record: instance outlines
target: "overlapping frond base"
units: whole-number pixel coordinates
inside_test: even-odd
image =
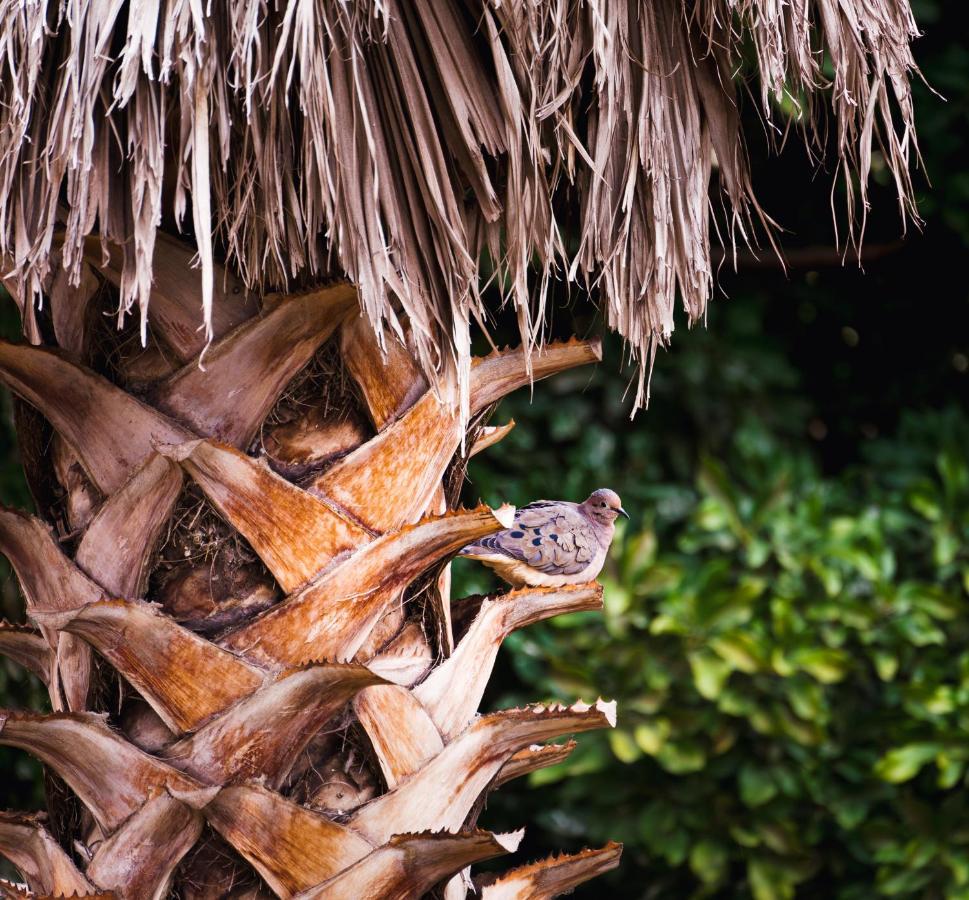
[[[199,368],[202,345],[179,317],[192,273],[172,271],[157,287],[150,366],[136,343],[104,348],[90,329],[111,291],[91,290],[89,316],[67,326],[56,313],[36,321],[49,346],[0,344],[0,377],[21,400],[25,461],[41,517],[0,507],[0,547],[19,576],[30,625],[0,624],[0,652],[32,670],[49,689],[52,713],[0,710],[0,742],[35,755],[66,789],[68,804],[51,796],[49,815],[0,814],[0,851],[20,870],[26,885],[0,884],[0,897],[200,898],[418,898],[433,890],[448,900],[466,896],[471,864],[516,850],[522,834],[493,834],[476,827],[487,794],[508,781],[567,758],[575,743],[555,738],[615,724],[614,704],[537,705],[479,716],[478,708],[505,636],[551,615],[601,608],[601,588],[595,583],[458,600],[453,618],[447,562],[463,545],[511,524],[512,507],[462,509],[445,489],[470,456],[501,439],[511,426],[464,433],[445,385],[430,385],[402,343],[384,353],[359,318],[354,290],[341,283],[289,298],[216,304],[221,333]],[[595,342],[572,341],[548,346],[529,363],[522,350],[499,351],[473,363],[469,395],[471,412],[483,413],[510,390],[600,356]],[[481,884],[485,895],[506,898],[551,897],[616,864],[619,850],[609,848],[532,864]],[[46,457],[30,450],[47,444],[59,449]]]

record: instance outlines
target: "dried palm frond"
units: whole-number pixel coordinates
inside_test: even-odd
[[[0,274],[19,298],[28,335],[38,340],[32,307],[62,268],[77,286],[95,232],[118,275],[121,317],[137,306],[144,329],[150,299],[166,288],[153,279],[153,264],[166,253],[157,228],[192,225],[201,273],[196,304],[208,338],[219,334],[212,300],[229,293],[219,256],[253,289],[270,290],[343,270],[358,287],[362,309],[379,334],[405,331],[426,377],[454,387],[465,419],[469,410],[469,320],[483,317],[480,283],[484,261],[515,308],[527,351],[541,339],[547,282],[560,273],[599,285],[608,323],[625,337],[642,364],[671,336],[678,295],[691,322],[702,317],[711,292],[710,228],[712,175],[729,211],[723,236],[748,242],[770,220],[752,195],[738,111],[736,74],[747,69],[743,48],[752,45],[764,116],[774,118],[780,98],[797,103],[808,135],[829,97],[849,216],[863,232],[871,154],[880,150],[895,180],[903,215],[915,215],[908,161],[916,153],[909,79],[915,68],[909,45],[917,32],[907,0],[522,0],[512,3],[495,0],[240,0],[212,6],[169,0],[132,4],[2,0],[0,17]]]

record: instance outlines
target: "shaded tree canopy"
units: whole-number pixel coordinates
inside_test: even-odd
[[[737,101],[746,88],[758,101],[769,133],[778,140],[797,128],[813,148],[834,143],[853,233],[862,233],[872,153],[880,153],[894,177],[903,215],[913,213],[909,163],[915,149],[909,79],[915,68],[908,43],[918,33],[907,0],[695,0],[500,2],[493,0],[239,2],[209,6],[177,0],[142,4],[46,3],[32,0],[0,6],[0,243],[5,281],[20,298],[29,335],[32,303],[58,279],[77,282],[85,254],[119,256],[121,318],[137,307],[145,329],[157,229],[192,231],[198,247],[204,320],[210,333],[217,258],[224,258],[248,286],[264,290],[344,272],[359,286],[362,310],[380,330],[405,331],[425,371],[461,386],[462,408],[467,409],[470,322],[485,319],[480,286],[492,277],[516,309],[522,338],[530,348],[542,337],[546,288],[551,278],[574,279],[598,290],[608,324],[622,334],[642,364],[670,336],[678,294],[692,323],[702,317],[712,288],[711,225],[724,243],[749,241],[772,222],[753,197]]]

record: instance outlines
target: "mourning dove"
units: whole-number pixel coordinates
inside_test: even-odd
[[[598,489],[580,504],[566,501],[539,500],[518,510],[512,527],[479,540],[463,548],[459,555],[482,562],[514,587],[533,586],[558,586],[594,580],[601,570],[614,535],[614,522],[619,514],[628,517],[616,492],[608,489]]]

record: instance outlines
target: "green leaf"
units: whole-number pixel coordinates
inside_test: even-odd
[[[938,586],[914,583],[909,587],[913,595],[912,604],[922,610],[930,616],[941,621],[951,621],[965,616],[966,608],[964,601],[959,597],[948,594]]]
[[[924,518],[935,523],[941,518],[942,511],[931,483],[924,483],[919,487],[915,488],[909,493],[908,500],[913,509]]]
[[[772,650],[771,657],[771,666],[776,673],[782,677],[787,678],[794,674],[797,670],[795,666],[790,662],[781,647],[776,647]]]
[[[654,844],[654,849],[663,855],[671,866],[679,866],[686,860],[690,845],[690,836],[686,829],[678,828],[663,839]]]
[[[697,742],[689,741],[669,741],[663,745],[656,757],[658,762],[668,771],[677,775],[693,773],[701,770],[706,765],[706,756],[702,748]]]
[[[953,879],[958,887],[964,887],[969,886],[969,855],[964,852],[958,852],[953,849],[944,854],[945,863],[949,868],[952,873]]]
[[[639,816],[638,823],[640,833],[648,846],[654,845],[677,827],[676,809],[667,801],[659,800],[646,804]]]
[[[709,700],[716,700],[721,694],[723,687],[731,672],[731,666],[722,659],[705,649],[689,654],[689,662],[693,676],[694,683],[701,696]]]
[[[824,709],[824,690],[816,682],[805,679],[802,675],[800,679],[792,679],[785,683],[785,691],[791,707],[797,716],[812,723],[820,718]]]
[[[739,773],[738,780],[741,800],[746,806],[755,807],[764,805],[776,796],[778,790],[769,770],[759,763],[745,763]]]
[[[742,847],[750,849],[760,846],[761,842],[761,836],[754,831],[743,827],[739,825],[734,825],[729,828],[730,835],[735,842]]]
[[[802,848],[795,835],[795,828],[788,823],[772,820],[768,820],[761,823],[758,828],[765,846],[780,856],[785,857],[792,857],[802,852]]]
[[[728,526],[733,534],[742,540],[746,538],[747,534],[737,508],[736,496],[726,469],[721,463],[711,458],[705,458],[701,463],[700,473],[698,477],[698,481],[700,488],[719,504],[719,509],[725,520],[724,524]]]
[[[951,756],[944,751],[937,756],[936,761],[939,771],[937,783],[941,789],[946,790],[955,787],[961,779],[965,770],[966,764],[966,758]]]
[[[934,715],[945,715],[953,712],[956,708],[957,703],[955,693],[952,687],[948,685],[940,685],[924,699],[924,708]]]
[[[695,844],[690,852],[689,861],[690,867],[693,872],[705,885],[714,886],[723,881],[727,873],[729,861],[729,857],[727,849],[722,843],[707,839],[702,839]]]
[[[809,564],[810,568],[820,580],[826,593],[830,597],[837,597],[841,592],[843,587],[843,583],[841,575],[833,566],[825,565],[820,559],[812,559]]]
[[[705,531],[716,531],[729,527],[730,520],[723,506],[719,501],[709,497],[699,504],[694,515],[698,527]]]
[[[949,526],[939,523],[933,530],[935,539],[934,548],[934,561],[937,566],[942,567],[950,565],[955,559],[961,545],[960,539]]]
[[[621,618],[630,609],[632,602],[632,596],[629,590],[621,585],[613,583],[609,585],[609,589],[603,592],[604,611],[607,616],[617,619]]]
[[[659,753],[670,733],[670,722],[666,719],[655,719],[648,722],[641,723],[636,726],[633,732],[635,742],[643,752],[653,756]]]
[[[762,650],[748,633],[735,632],[730,634],[725,634],[710,640],[710,647],[723,659],[738,669],[748,674],[752,674],[764,667],[764,656]]]
[[[797,743],[804,746],[814,746],[820,744],[824,738],[824,733],[817,723],[805,721],[793,715],[785,707],[779,706],[775,708],[777,725],[779,729]]]
[[[657,542],[656,532],[650,528],[646,528],[626,542],[626,564],[631,572],[640,573],[656,561]]]
[[[933,874],[932,870],[906,869],[878,880],[878,887],[879,893],[890,896],[914,896],[933,879]]]
[[[752,569],[756,570],[763,566],[770,558],[772,549],[770,544],[765,541],[753,539],[748,544],[746,550],[746,557],[747,565]]]
[[[839,826],[846,830],[851,831],[864,822],[869,813],[870,805],[866,800],[860,797],[846,797],[837,800],[831,807]]]
[[[876,650],[872,655],[872,659],[878,676],[882,681],[889,682],[893,680],[897,673],[899,665],[898,657],[895,654],[885,650]]]
[[[683,623],[672,616],[663,613],[654,617],[649,628],[650,633],[654,635],[673,634],[684,634],[687,630]]]
[[[795,893],[796,878],[790,870],[779,864],[763,858],[754,858],[748,862],[747,871],[750,888],[755,900],[792,900]]]
[[[622,762],[628,764],[637,761],[642,755],[642,751],[630,733],[623,729],[613,729],[608,732],[609,744],[615,756]]]
[[[942,750],[941,745],[930,742],[914,743],[893,749],[884,755],[875,765],[874,771],[879,778],[892,783],[902,783],[915,777],[924,765],[934,758]]]
[[[827,684],[835,683],[842,680],[847,673],[850,662],[849,657],[843,651],[827,648],[806,648],[795,652],[791,657],[793,663],[820,681]]]
[[[956,453],[947,448],[938,455],[936,463],[948,496],[953,497],[966,493],[969,488],[969,470],[963,453]]]

